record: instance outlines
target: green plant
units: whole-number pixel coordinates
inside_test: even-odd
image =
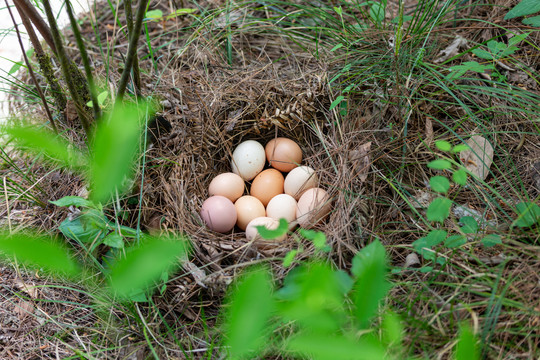
[[[518,17],[527,17],[522,20],[522,24],[540,27],[540,15],[529,17],[527,16],[535,14],[540,12],[540,3],[536,0],[523,0],[508,12],[504,18],[506,20],[512,19]]]

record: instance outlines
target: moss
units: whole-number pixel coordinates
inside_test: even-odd
[[[51,92],[54,99],[56,105],[60,111],[65,111],[67,101],[62,88],[60,85],[57,77],[55,77],[50,57],[45,54],[37,54],[36,56],[41,70],[45,77],[47,82],[51,88]]]

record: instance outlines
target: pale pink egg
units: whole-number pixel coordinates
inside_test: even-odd
[[[304,193],[300,198],[297,205],[297,210],[296,214],[298,223],[301,227],[309,228],[321,221],[328,215],[331,209],[331,204],[329,196],[327,192],[320,188],[311,188],[304,192]]]
[[[211,230],[222,233],[226,233],[232,230],[237,220],[237,214],[236,209],[232,201],[223,196],[217,195],[211,197],[204,201],[200,213],[201,217],[205,223]]]

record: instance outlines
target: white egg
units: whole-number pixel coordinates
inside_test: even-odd
[[[296,225],[291,223],[296,220],[297,202],[293,197],[287,194],[280,194],[273,197],[269,202],[266,209],[266,215],[271,218],[278,220],[282,218],[286,219],[289,223],[289,229],[291,229]]]
[[[249,241],[257,238],[261,239],[258,233],[256,226],[265,226],[269,230],[273,230],[277,229],[279,225],[279,221],[276,220],[269,217],[258,217],[252,220],[251,220],[246,229],[246,237]],[[287,235],[286,234],[274,240],[275,241],[281,241],[285,239]],[[262,240],[271,242],[273,240]]]
[[[231,164],[233,173],[240,175],[243,179],[247,181],[251,180],[263,170],[266,160],[266,156],[264,148],[259,142],[252,140],[247,140],[238,145],[233,152],[232,160]]]
[[[285,180],[284,185],[284,192],[290,195],[298,200],[305,191],[311,188],[316,187],[318,182],[318,178],[315,172],[311,167],[305,166],[299,166],[290,171]]]

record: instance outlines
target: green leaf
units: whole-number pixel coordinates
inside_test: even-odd
[[[52,161],[66,167],[76,170],[81,170],[86,163],[86,158],[79,150],[74,148],[70,143],[60,137],[45,129],[34,127],[9,127],[5,129],[7,134],[12,136],[17,144],[27,148],[37,154],[42,153]]]
[[[345,98],[343,95],[339,95],[331,104],[329,110],[331,110],[333,109],[342,102]]]
[[[50,201],[50,203],[60,207],[67,207],[71,206],[82,207],[94,207],[95,205],[94,203],[88,200],[78,196],[67,196],[55,201]]]
[[[103,243],[108,246],[115,248],[119,248],[120,249],[124,247],[124,242],[123,237],[115,232],[112,232],[103,239]]]
[[[480,353],[479,353],[474,334],[468,325],[461,325],[459,337],[457,343],[456,350],[454,358],[456,360],[476,360],[480,359]]]
[[[426,213],[428,221],[433,221],[442,223],[448,218],[452,202],[450,199],[440,197],[433,200],[429,206]]]
[[[376,314],[380,302],[386,295],[390,288],[390,284],[387,278],[388,269],[387,264],[386,253],[383,245],[377,240],[364,248],[353,257],[351,271],[356,278],[354,288],[354,295],[353,299],[355,307],[354,311],[357,322],[360,328],[367,328],[372,317]]]
[[[331,52],[333,52],[339,49],[344,46],[342,43],[339,43],[333,47],[330,51]]]
[[[283,259],[282,263],[283,267],[285,267],[286,268],[291,266],[298,252],[299,251],[295,249],[288,252]]]
[[[438,149],[442,151],[447,152],[451,151],[452,147],[452,145],[447,141],[439,140],[441,141],[436,141],[435,144]]]
[[[197,9],[185,8],[180,8],[182,9],[178,9],[170,14],[165,18],[168,20],[170,20],[179,16],[191,14],[197,11]]]
[[[522,22],[523,24],[532,26],[536,27],[540,27],[540,16],[533,16],[535,17],[530,17],[522,20]]]
[[[72,220],[68,218],[63,221],[59,226],[59,229],[67,238],[78,241],[82,243],[95,243],[94,247],[100,244],[106,233],[109,231],[106,226],[102,226],[100,223],[95,221],[95,219],[89,219],[90,214],[84,213]]]
[[[163,13],[161,10],[157,9],[155,10],[151,10],[146,12],[145,17],[147,19],[158,19],[163,17]]]
[[[452,148],[452,152],[454,153],[458,153],[467,150],[471,149],[470,148],[468,145],[464,144],[458,144]]]
[[[540,2],[537,0],[523,0],[509,11],[504,18],[504,20],[508,20],[514,18],[529,15],[536,13],[540,11]]]
[[[513,226],[524,227],[530,227],[540,221],[540,207],[532,202],[521,202],[516,205],[516,211],[518,214],[518,218],[514,221]]]
[[[91,198],[95,201],[103,204],[107,203],[115,189],[122,193],[133,174],[132,170],[139,151],[142,120],[146,106],[142,104],[138,109],[135,105],[125,106],[116,105],[109,117],[101,120],[98,126],[93,144],[94,148],[90,171]]]
[[[23,62],[15,62],[8,72],[8,75],[11,75],[17,72],[24,64]]]
[[[432,189],[437,192],[442,193],[447,193],[450,187],[450,183],[448,179],[446,177],[442,176],[435,176],[430,178],[429,182]]]
[[[454,235],[450,236],[445,240],[444,245],[449,248],[454,248],[459,247],[467,243],[467,239],[464,235],[458,234],[459,235]]]
[[[452,180],[457,184],[464,186],[466,185],[468,177],[467,172],[462,168],[460,168],[452,174]]]
[[[384,315],[382,324],[383,336],[384,342],[388,345],[396,345],[400,346],[402,342],[404,332],[400,317],[391,311],[387,311]]]
[[[80,267],[69,250],[61,243],[50,237],[29,233],[20,233],[12,234],[2,233],[0,236],[0,258],[16,258],[17,261],[34,267],[41,268],[54,274],[60,274],[71,277],[77,277],[81,272]]]
[[[268,229],[263,225],[255,226],[259,234],[263,239],[270,240],[279,238],[288,233],[288,223],[286,219],[282,218],[279,221],[279,225],[276,229],[272,230]]]
[[[481,240],[482,244],[486,247],[491,247],[502,244],[502,239],[500,235],[496,234],[491,234],[487,235]]]
[[[242,358],[252,354],[254,355],[258,353],[266,346],[265,335],[268,335],[268,321],[274,309],[274,301],[272,295],[272,283],[269,271],[264,268],[256,268],[250,270],[240,279],[236,289],[232,293],[230,297],[229,306],[226,311],[226,318],[224,326],[224,332],[226,335],[226,344],[230,347],[229,354],[232,359]]]
[[[102,91],[97,97],[98,105],[101,106],[103,105],[109,93],[108,91]],[[91,101],[90,100],[87,104],[88,107],[93,107],[93,102]]]
[[[465,216],[459,219],[459,221],[461,226],[461,230],[466,234],[472,234],[477,233],[478,229],[478,224],[475,218],[471,216]]]
[[[516,35],[513,36],[508,39],[508,45],[510,46],[519,44],[521,42],[527,38],[530,34],[530,32],[526,33],[524,33]],[[524,21],[526,20],[525,18]]]
[[[315,247],[316,248],[320,250],[323,249],[326,245],[326,236],[323,232],[319,231],[304,229],[300,229],[299,231],[300,235],[307,239],[312,241]]]
[[[127,298],[132,294],[142,289],[146,289],[150,287],[161,277],[164,271],[171,271],[178,267],[181,260],[187,256],[187,244],[184,238],[163,239],[146,236],[141,241],[141,245],[134,245],[127,249],[125,258],[120,259],[111,266],[110,280],[111,289],[121,297]]]
[[[442,159],[439,159],[432,161],[427,164],[428,167],[433,169],[442,170],[451,169],[452,165],[450,161]]]
[[[447,232],[443,230],[431,230],[427,236],[417,239],[412,245],[415,250],[420,253],[424,254],[425,253],[421,250],[425,248],[431,249],[433,247],[438,245],[444,241],[447,235]]]
[[[372,2],[370,6],[369,14],[371,18],[375,23],[380,24],[381,24],[384,19],[385,15],[385,7],[380,3],[376,2]]]
[[[358,340],[338,334],[329,334],[313,333],[306,331],[298,334],[289,339],[285,344],[286,349],[296,354],[298,358],[302,358],[318,360],[348,360],[352,359],[361,360],[381,360],[386,359],[386,351],[382,346],[379,341],[369,336],[365,336]]]

